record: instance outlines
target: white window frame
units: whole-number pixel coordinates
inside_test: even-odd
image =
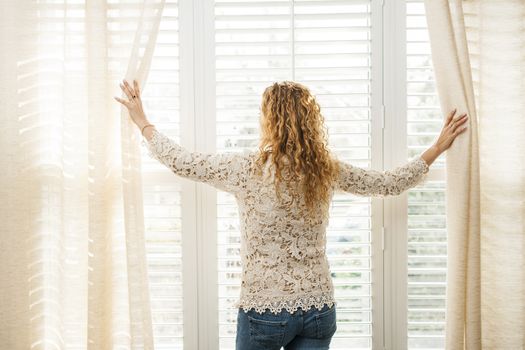
[[[384,61],[385,77],[384,81],[386,118],[384,150],[384,169],[391,169],[407,162],[407,71],[406,23],[407,19],[406,4],[411,0],[389,0],[384,2],[384,46],[383,57],[388,57]],[[408,349],[408,331],[407,326],[408,302],[407,287],[408,279],[408,200],[407,191],[398,196],[384,198],[385,214],[385,261],[388,265],[385,269],[385,340],[384,349]],[[446,180],[444,169],[429,168],[428,181]]]
[[[385,72],[383,88],[385,92],[385,130],[384,169],[389,169],[405,163],[407,159],[406,80],[406,21],[405,0],[389,0],[384,5],[384,34],[383,57],[389,57],[383,61]],[[385,287],[384,291],[385,299],[385,338],[384,349],[407,349],[407,343],[407,297],[407,242],[408,204],[406,191],[399,196],[384,198],[385,216],[385,261],[388,265],[385,269]]]

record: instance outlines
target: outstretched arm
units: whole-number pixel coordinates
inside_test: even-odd
[[[339,176],[336,182],[336,189],[360,195],[382,196],[393,195],[398,195],[406,190],[415,186],[425,180],[429,167],[441,153],[445,152],[451,145],[456,137],[466,130],[466,126],[461,127],[468,119],[467,115],[463,114],[457,118],[453,118],[457,110],[453,110],[447,117],[443,126],[441,133],[435,143],[419,156],[413,159],[406,164],[398,167],[392,170],[383,171],[369,170],[354,166],[348,163],[339,162],[340,168]]]
[[[243,175],[249,159],[245,155],[234,153],[212,154],[211,153],[191,152],[179,145],[162,133],[157,130],[148,121],[143,110],[138,82],[134,81],[133,88],[125,80],[120,86],[130,100],[125,100],[115,97],[116,100],[128,108],[130,116],[135,124],[140,128],[145,139],[142,144],[148,151],[149,156],[159,161],[177,175],[208,184],[226,192],[234,192],[242,185]]]
[[[413,187],[423,180],[428,171],[428,165],[421,157],[417,157],[406,164],[392,170],[382,171],[360,168],[344,162],[339,162],[340,171],[338,179],[336,183],[336,189],[362,196],[380,196],[397,195],[410,188]]]
[[[245,169],[248,159],[241,154],[229,153],[216,154],[196,152],[191,152],[176,143],[153,127],[145,129],[150,129],[151,134],[150,138],[142,141],[142,145],[147,148],[149,156],[158,160],[167,167],[174,173],[180,176],[208,184],[221,190],[234,193],[241,186],[244,180]]]

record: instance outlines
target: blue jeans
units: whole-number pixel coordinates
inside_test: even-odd
[[[292,314],[291,314],[283,308],[279,314],[274,314],[267,308],[263,314],[257,313],[253,308],[247,312],[239,308],[237,319],[236,350],[280,350],[282,346],[286,350],[318,350],[329,349],[329,345],[332,337],[336,331],[336,307],[335,303],[330,309],[326,303],[321,310],[314,308],[304,311],[300,308]]]

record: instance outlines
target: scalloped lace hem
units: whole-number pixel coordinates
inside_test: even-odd
[[[246,313],[253,308],[258,313],[263,314],[268,308],[272,313],[276,314],[280,312],[284,309],[291,314],[298,310],[299,307],[304,310],[308,310],[313,307],[321,310],[326,303],[330,307],[337,304],[333,296],[329,294],[323,294],[319,295],[307,295],[280,300],[271,300],[268,298],[254,297],[243,297],[234,304],[235,308],[242,308]]]

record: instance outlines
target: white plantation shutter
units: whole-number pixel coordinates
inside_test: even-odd
[[[216,147],[218,152],[251,149],[257,147],[261,96],[264,89],[275,81],[294,80],[306,84],[317,97],[328,125],[331,145],[342,159],[366,168],[372,166],[371,81],[371,1],[215,1]],[[327,249],[338,302],[338,330],[330,346],[335,349],[372,348],[372,203],[370,198],[358,198],[344,193],[334,197],[329,230],[327,236],[328,245]],[[218,282],[218,312],[220,349],[234,349],[236,310],[232,304],[239,297],[240,285],[239,228],[236,205],[232,196],[219,192],[217,196]]]
[[[447,252],[445,202],[444,155],[436,160],[431,169],[434,180],[410,190],[408,194],[408,262],[408,349],[444,349],[445,297]],[[406,4],[407,19],[407,135],[408,153],[410,157],[421,153],[435,140],[441,129],[443,122],[435,83],[423,1],[408,0]]]
[[[167,172],[165,166],[150,158],[143,152],[143,179],[145,226],[146,230],[146,245],[155,349],[183,349],[183,318],[182,277],[181,186],[171,173]],[[146,87],[143,92],[144,105],[150,121],[161,131],[176,142],[180,142],[179,46],[178,23],[178,5],[176,0],[167,0],[163,13],[159,33]]]

